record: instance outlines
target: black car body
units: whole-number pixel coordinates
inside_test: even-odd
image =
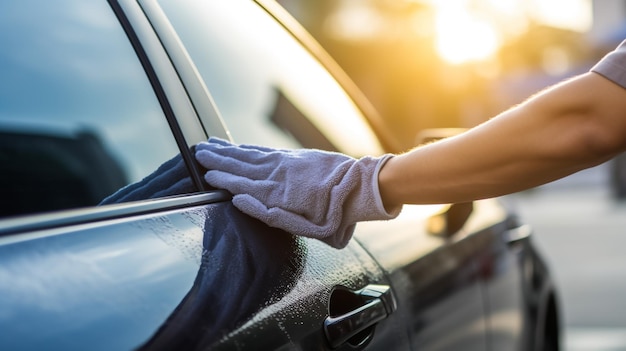
[[[327,55],[275,2],[258,0],[191,1],[157,0],[65,1],[20,0],[0,3],[0,75],[0,156],[1,162],[0,268],[0,350],[120,350],[127,349],[304,350],[351,349],[420,350],[558,350],[559,323],[556,290],[547,269],[530,240],[531,229],[497,199],[436,206],[407,206],[395,221],[359,223],[353,240],[340,251],[319,241],[290,235],[245,216],[231,205],[229,193],[208,187],[202,180],[203,170],[193,159],[193,146],[211,136],[276,147],[315,147],[359,156],[400,151],[381,119]],[[104,205],[101,200],[120,189],[151,182],[166,189]],[[161,184],[153,171],[166,169],[163,165],[176,165],[176,184]]]

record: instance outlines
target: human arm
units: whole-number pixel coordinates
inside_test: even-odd
[[[461,202],[507,194],[526,189],[552,181],[608,160],[626,148],[626,89],[597,73],[589,72],[540,92],[521,104],[460,135],[417,148],[389,160],[379,173],[379,186],[384,204],[389,209],[403,204],[416,204]]]
[[[463,134],[384,159],[368,158],[361,160],[346,159],[346,155],[327,153],[317,150],[279,150],[250,146],[225,145],[226,150],[211,142],[202,154],[196,154],[198,161],[210,170],[204,178],[213,186],[226,189],[234,194],[233,205],[268,224],[297,234],[320,238],[338,247],[346,244],[351,235],[356,221],[393,218],[404,204],[451,203],[503,195],[540,185],[606,161],[623,150],[626,144],[626,43],[595,66],[592,73],[587,73],[548,89]],[[334,174],[335,166],[346,170],[344,161],[357,166],[355,172],[342,172],[329,183],[327,174]],[[338,185],[344,195],[330,207],[329,196]],[[250,157],[256,147],[261,155]]]

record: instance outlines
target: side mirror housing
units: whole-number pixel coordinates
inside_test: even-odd
[[[453,235],[461,230],[469,218],[473,211],[473,202],[467,202],[465,203],[460,203],[450,204],[445,207],[439,212],[428,218],[427,225],[427,230],[429,234],[436,236],[448,238],[453,236]]]

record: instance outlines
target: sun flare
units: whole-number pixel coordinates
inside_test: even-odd
[[[450,9],[449,11],[439,11],[436,20],[436,47],[439,54],[444,60],[452,64],[459,64],[474,61],[479,61],[487,59],[495,53],[499,46],[499,40],[495,28],[487,22],[462,11]]]
[[[429,0],[435,11],[435,22],[436,48],[440,57],[448,63],[455,64],[487,60],[495,54],[503,43],[523,31],[529,20],[546,25],[581,32],[589,30],[592,20],[591,0],[444,0]]]

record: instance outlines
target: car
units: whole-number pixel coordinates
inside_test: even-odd
[[[608,164],[608,182],[610,193],[615,200],[622,201],[626,198],[626,154],[622,153],[614,157]]]
[[[341,152],[357,157],[403,151],[378,114],[335,62],[278,3],[270,0],[137,0],[81,1],[8,0],[0,3],[0,75],[0,156],[1,162],[0,268],[0,350],[360,350],[555,350],[559,349],[560,315],[557,285],[532,239],[532,228],[502,199],[425,206],[407,205],[395,220],[358,223],[353,238],[344,249],[336,249],[318,240],[295,236],[246,216],[231,204],[231,194],[203,182],[204,169],[194,159],[194,146],[212,136],[239,143],[284,148],[315,148]]]

